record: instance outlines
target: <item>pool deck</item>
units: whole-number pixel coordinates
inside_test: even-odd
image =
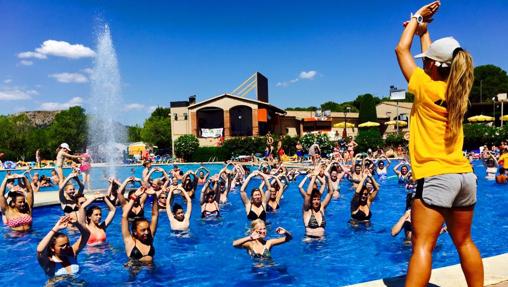
[[[485,258],[483,258],[485,277],[485,286],[508,287],[508,253]],[[435,269],[433,269],[429,286],[450,287],[456,287],[467,286],[466,282],[459,264]],[[399,276],[397,277],[387,278],[356,284],[348,286],[350,287],[399,287],[404,285],[405,276]],[[34,206],[37,207],[59,204],[58,195],[58,191],[52,191],[50,192],[40,192],[35,194],[35,199]],[[104,189],[100,189],[89,193],[102,192],[100,193],[107,191]]]

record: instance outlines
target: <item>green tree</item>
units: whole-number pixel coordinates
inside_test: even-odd
[[[178,138],[175,142],[175,154],[179,157],[183,158],[186,160],[190,159],[192,155],[199,147],[199,140],[193,135],[183,135]]]
[[[133,126],[129,126],[128,129],[128,141],[131,142],[137,142],[142,141],[141,132],[142,132],[142,128],[137,125]]]
[[[338,103],[331,101],[329,101],[322,104],[321,103],[321,108],[323,111],[328,110],[330,110],[332,112],[342,112],[347,111],[347,107],[349,107],[352,109],[349,111],[354,112],[358,112],[358,109],[354,106],[353,102],[350,102]]]
[[[145,120],[143,128],[140,134],[143,141],[156,146],[161,149],[171,149],[171,127],[170,108],[165,108],[159,107],[154,110],[149,118]]]
[[[358,100],[359,106],[359,122],[361,123],[369,121],[377,121],[376,105],[380,103],[381,101],[380,99],[370,94],[365,94],[360,96],[355,100],[355,104]]]
[[[480,85],[482,92],[482,102],[492,102],[492,97],[494,97],[500,93],[508,93],[508,76],[506,72],[502,69],[494,65],[483,65],[475,68],[474,71],[474,81],[472,89],[470,98],[471,102],[480,102]]]
[[[87,142],[87,117],[83,108],[78,106],[76,106],[60,112],[56,115],[54,120],[48,128],[48,139],[47,146],[51,157],[55,157],[55,150],[63,142],[67,142],[73,151],[85,151]]]

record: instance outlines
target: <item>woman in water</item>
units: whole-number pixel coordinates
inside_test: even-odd
[[[197,169],[196,169],[195,173],[197,176],[198,181],[198,185],[204,185],[208,179],[209,175],[210,175],[210,171],[203,166],[201,166]]]
[[[384,179],[387,177],[388,171],[389,170],[387,170],[391,163],[391,162],[385,155],[381,155],[377,161],[376,159],[377,166],[375,170],[375,174],[377,175],[379,179]],[[384,158],[387,162],[386,166],[385,163],[383,160]]]
[[[153,245],[153,241],[157,228],[159,209],[157,203],[156,195],[154,195],[152,206],[152,213],[151,222],[144,218],[135,218],[131,226],[132,234],[129,230],[129,213],[137,200],[146,193],[143,187],[135,191],[135,193],[130,196],[129,201],[124,208],[122,216],[121,227],[122,235],[125,246],[125,250],[128,257],[132,260],[147,263],[152,263],[155,252],[155,249]]]
[[[81,250],[85,247],[90,234],[83,221],[82,214],[79,215],[77,220],[72,218],[68,215],[61,217],[55,225],[39,243],[37,247],[37,257],[39,264],[46,274],[47,276],[52,277],[66,275],[72,275],[78,273],[80,269],[77,260],[77,256]],[[80,232],[80,236],[75,243],[71,245],[68,236],[59,231],[71,225],[75,225]]]
[[[274,181],[272,182],[270,187],[266,189],[265,196],[266,200],[267,198],[266,205],[266,211],[269,212],[273,212],[280,208],[280,201],[283,194],[286,188],[286,185],[282,183],[278,176],[274,176]],[[264,185],[264,181],[263,184],[261,185]]]
[[[256,219],[251,222],[250,235],[233,241],[233,246],[237,248],[245,248],[252,257],[266,259],[271,257],[270,251],[272,247],[289,241],[292,239],[292,235],[288,231],[281,227],[276,228],[276,233],[284,236],[282,237],[266,240],[266,225],[264,221],[260,219]]]
[[[200,199],[201,212],[202,218],[218,218],[220,215],[220,207],[219,203],[220,199],[220,192],[218,188],[218,176],[214,176],[205,184],[201,192]]]
[[[402,72],[409,84],[407,90],[415,96],[410,120],[411,126],[409,146],[413,175],[417,182],[417,194],[412,206],[413,242],[413,250],[406,279],[406,286],[426,286],[430,278],[432,266],[432,253],[443,222],[447,224],[448,230],[460,256],[462,267],[468,286],[483,286],[484,282],[482,258],[471,237],[471,227],[474,207],[476,202],[477,179],[468,160],[462,155],[463,141],[463,118],[468,106],[468,99],[473,83],[473,63],[470,54],[462,49],[457,41],[451,37],[441,39],[432,43],[427,28],[427,24],[440,6],[440,2],[436,1],[419,9],[406,25],[396,49],[396,55]],[[420,36],[424,69],[418,68],[411,53],[412,42],[416,33]]]
[[[64,178],[63,171],[63,167],[64,165],[65,159],[80,160],[81,158],[80,156],[70,155],[69,152],[71,151],[69,145],[66,143],[62,143],[57,150],[56,163],[56,169],[55,169],[58,176],[59,181],[57,182],[62,182]]]
[[[373,177],[369,174],[365,174],[358,186],[354,196],[351,202],[351,219],[350,223],[354,225],[360,222],[363,223],[370,223],[370,219],[372,215],[371,208],[372,201],[375,199],[379,190],[379,186]]]
[[[79,200],[83,195],[84,186],[79,179],[78,174],[79,173],[73,172],[60,184],[59,193],[59,199],[62,209],[66,215],[70,214],[79,210]],[[75,186],[69,181],[73,180],[77,183],[79,187],[78,191],[76,191]]]
[[[411,172],[409,168],[409,164],[404,160],[403,160],[393,168],[393,170],[396,174],[398,178],[399,183],[406,183]],[[400,166],[400,171],[399,169]]]
[[[316,180],[318,172],[315,172],[312,176],[304,198],[303,211],[303,220],[305,228],[305,233],[308,238],[321,238],[324,236],[326,223],[325,215],[325,211],[332,198],[333,192],[333,188],[329,176],[325,177],[325,182],[323,185],[327,184],[328,190],[323,202],[321,199],[322,194],[319,189],[315,188],[314,184]]]
[[[13,231],[24,232],[29,231],[32,226],[33,194],[32,186],[26,176],[14,174],[5,177],[0,187],[0,209],[3,215],[5,224],[7,224]],[[24,188],[19,188],[16,192],[11,190],[7,195],[7,199],[4,195],[6,189],[7,181],[15,180],[22,181]],[[24,189],[26,190],[26,198],[23,190]]]
[[[128,214],[128,218],[129,222],[131,222],[139,218],[144,218],[144,205],[148,194],[144,193],[141,196],[137,197],[133,205],[129,210]],[[125,211],[128,201],[124,196],[124,192],[126,188],[127,184],[132,183],[138,182],[142,183],[141,179],[131,176],[124,181],[117,191],[118,200],[124,211]],[[136,191],[136,190],[132,190],[128,192],[129,199]],[[142,188],[141,186],[138,190]]]
[[[246,189],[250,181],[253,177],[257,175],[261,176],[264,181],[266,186],[270,189],[271,185],[268,179],[268,175],[265,174],[258,171],[254,171],[247,177],[245,181],[240,190],[240,195],[246,211],[247,217],[250,221],[257,219],[261,219],[266,222],[266,200],[264,195],[259,188],[252,189],[250,198],[247,196]]]
[[[101,194],[96,194],[90,196],[85,203],[81,205],[80,209],[84,209],[86,217],[86,226],[90,232],[90,236],[87,242],[88,245],[97,245],[106,242],[106,229],[110,224],[113,220],[116,210],[115,206],[111,202],[108,197]],[[92,203],[99,198],[103,198],[109,210],[108,214],[105,220],[101,223],[102,217],[102,211],[100,207],[96,205],[88,206]]]
[[[191,213],[192,213],[192,202],[190,197],[186,190],[180,187],[171,190],[168,195],[166,203],[166,210],[172,231],[183,231],[189,229]],[[179,191],[180,195],[184,194],[183,195],[185,199],[187,207],[185,213],[182,206],[176,203],[171,205],[174,195],[177,190]]]
[[[496,177],[496,176],[498,169],[498,163],[495,157],[490,152],[487,157],[483,161],[484,165],[486,169],[486,179],[490,180],[494,180]]]

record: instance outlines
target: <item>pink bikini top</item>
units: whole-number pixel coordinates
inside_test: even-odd
[[[23,214],[15,218],[13,218],[7,219],[7,225],[12,228],[14,228],[25,225],[31,225],[32,223],[32,216],[28,214]]]

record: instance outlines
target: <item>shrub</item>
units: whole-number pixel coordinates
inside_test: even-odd
[[[193,135],[184,135],[182,136],[181,136],[176,140],[174,144],[175,150],[176,155],[186,160],[190,159],[191,155],[199,148],[199,142],[197,138]]]
[[[484,124],[464,124],[463,131],[464,129],[464,144],[463,149],[468,150],[476,150],[481,146],[487,144],[487,145],[498,144],[501,142],[499,141],[506,139],[502,135],[506,129],[502,128],[491,127]]]
[[[223,147],[198,147],[195,152],[191,155],[190,160],[194,162],[198,162],[219,161],[224,161],[229,159],[230,157],[227,156],[225,151]]]
[[[397,147],[399,145],[405,146],[408,142],[405,140],[403,135],[401,134],[389,134],[385,140],[385,146]]]
[[[355,139],[355,141],[358,145],[356,149],[359,152],[366,152],[370,148],[375,148],[378,146],[383,146],[383,140],[380,132],[378,128],[370,128],[368,129],[360,129],[360,131],[358,135]]]

